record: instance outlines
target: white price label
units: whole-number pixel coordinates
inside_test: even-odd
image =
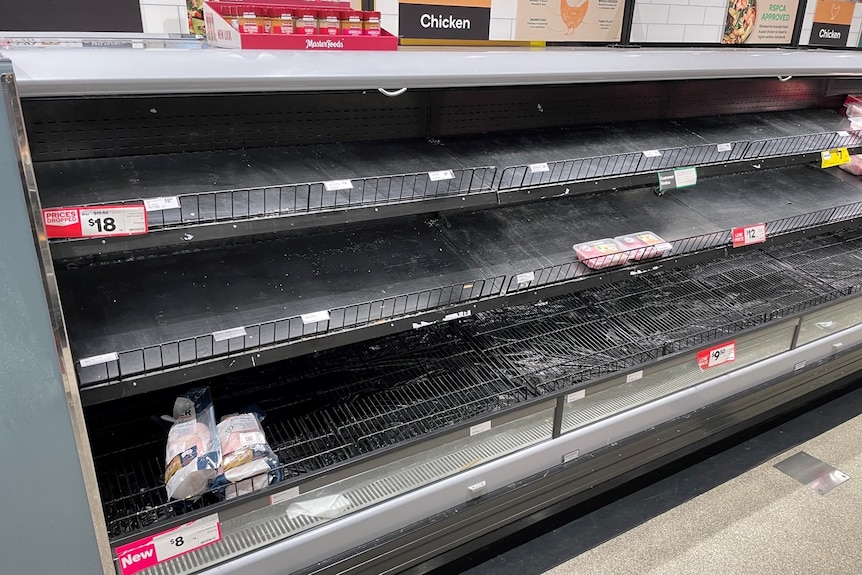
[[[735,360],[735,344],[730,344],[712,351],[709,356],[708,366],[712,367]]]
[[[349,189],[353,189],[353,184],[351,180],[333,180],[331,181],[324,182],[325,189],[328,191],[336,191]]]
[[[428,173],[430,181],[438,181],[454,179],[454,174],[452,170],[442,170],[440,171],[433,171]]]
[[[640,370],[635,372],[631,373],[626,376],[626,381],[627,383],[631,383],[640,380],[643,376],[643,370]]]
[[[686,188],[697,184],[697,171],[696,167],[689,167],[687,168],[682,168],[674,170],[674,174],[677,188]]]
[[[487,421],[480,424],[475,425],[470,427],[470,436],[472,436],[491,430],[491,421]]]
[[[314,312],[306,314],[302,314],[300,317],[303,324],[317,323],[319,322],[330,321],[330,314],[328,310],[324,310],[322,311]]]
[[[180,201],[178,196],[170,196],[168,197],[163,197],[143,199],[144,206],[147,212],[167,210],[170,209],[176,209],[181,207]]]
[[[93,356],[80,359],[80,364],[83,368],[106,363],[118,360],[118,354],[115,352]]]
[[[579,456],[579,450],[575,450],[566,454],[562,457],[562,462],[563,464],[568,463],[578,458]]]
[[[92,208],[79,208],[81,232],[81,237],[92,237],[143,234],[147,232],[146,208],[142,205],[123,206]]]
[[[647,150],[642,152],[645,157],[652,158],[659,157],[663,154],[658,150]]]
[[[576,392],[571,393],[566,396],[566,403],[571,403],[585,398],[587,390],[583,389]]]
[[[217,514],[194,522],[174,531],[155,537],[153,541],[157,557],[159,562],[165,561],[179,555],[217,541],[221,539],[221,532]]]
[[[236,327],[211,333],[213,338],[217,342],[228,340],[239,337],[246,337],[246,331],[244,327]]]
[[[531,173],[540,173],[549,171],[549,165],[545,161],[541,163],[531,164],[529,166]]]
[[[529,283],[535,280],[535,273],[532,271],[528,272],[522,273],[516,276],[516,283],[521,284]]]
[[[848,131],[838,131],[837,134],[840,137],[849,137],[850,135]]]
[[[473,312],[470,310],[466,310],[449,314],[445,315],[442,321],[451,321],[471,316]]]
[[[717,144],[716,148],[718,153],[724,152],[728,152],[732,150],[732,143],[724,143],[720,144]]]
[[[278,493],[270,496],[270,505],[275,505],[289,501],[298,497],[300,493],[298,485],[297,487],[292,487]]]

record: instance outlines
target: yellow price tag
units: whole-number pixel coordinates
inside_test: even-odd
[[[850,156],[847,147],[823,151],[821,153],[821,168],[827,168],[845,164],[850,162]]]

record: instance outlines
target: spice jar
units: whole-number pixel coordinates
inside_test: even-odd
[[[363,34],[371,36],[380,36],[381,32],[380,19],[381,13],[377,11],[363,11],[362,14]]]
[[[263,33],[268,34],[273,33],[273,23],[275,16],[275,10],[271,8],[268,7],[261,9]]]
[[[335,36],[340,34],[340,10],[330,9],[318,10],[318,18],[320,34]]]
[[[275,34],[294,34],[294,18],[292,9],[288,7],[278,7],[272,9],[271,19],[272,21],[272,32]]]
[[[362,18],[362,12],[355,10],[345,10],[341,12],[341,31],[342,35],[349,35],[351,36],[362,35],[363,31]]]
[[[318,15],[316,10],[304,9],[297,9],[294,29],[297,34],[313,35],[318,33]]]
[[[223,8],[223,9],[221,14],[225,21],[232,27],[237,30],[239,30],[239,21],[238,16],[239,12],[239,8],[235,6],[227,6]]]
[[[239,25],[239,32],[247,34],[258,34],[263,32],[262,19],[259,14],[263,9],[252,6],[240,6]]]

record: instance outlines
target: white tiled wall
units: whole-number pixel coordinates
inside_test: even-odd
[[[188,33],[188,22],[186,0],[139,0],[143,25],[143,32],[148,33]]]
[[[517,0],[494,0],[491,2],[489,40],[511,40],[514,36],[516,23],[517,7]]]
[[[381,27],[385,30],[396,36],[398,35],[399,21],[399,9],[398,0],[375,0],[375,10],[381,12]]]
[[[632,31],[632,42],[665,42],[714,43],[720,41],[724,22],[724,14],[727,0],[636,0]]]

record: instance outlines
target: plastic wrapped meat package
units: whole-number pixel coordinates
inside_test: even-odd
[[[210,489],[217,478],[221,464],[221,452],[217,434],[216,420],[213,406],[208,388],[197,388],[176,399],[174,407],[173,418],[174,422],[169,430],[166,449],[166,460],[165,483],[169,499],[184,499],[199,496]]]
[[[841,164],[839,167],[843,170],[857,176],[862,176],[862,155],[851,155],[850,158],[850,162],[845,164]]]
[[[218,425],[218,437],[223,455],[222,474],[219,483],[224,485],[225,498],[230,499],[264,489],[277,479],[273,472],[278,469],[279,464],[278,459],[267,442],[261,422],[261,416],[256,413],[250,412],[226,416]]]
[[[643,231],[632,234],[617,237],[615,240],[626,252],[630,261],[638,261],[644,259],[666,256],[672,250],[673,246],[651,231]]]
[[[592,269],[601,269],[624,264],[627,260],[627,256],[619,244],[613,239],[608,238],[574,245],[573,247],[579,260],[585,265]]]

